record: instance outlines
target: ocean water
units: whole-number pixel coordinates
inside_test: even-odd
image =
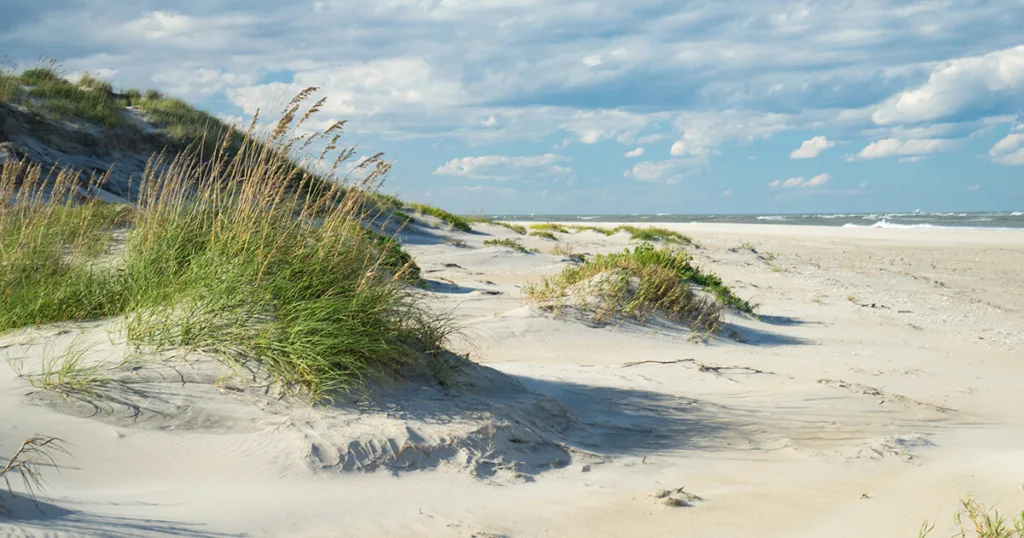
[[[851,214],[804,214],[718,215],[652,214],[592,215],[489,215],[497,220],[546,222],[550,221],[592,223],[648,222],[655,223],[734,223],[803,225],[881,228],[981,228],[1024,229],[1024,210],[1000,212],[901,213]]]

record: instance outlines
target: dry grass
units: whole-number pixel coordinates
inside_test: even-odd
[[[122,316],[124,334],[138,350],[202,350],[235,365],[257,363],[283,385],[316,400],[329,398],[332,391],[346,389],[368,376],[399,376],[428,367],[435,317],[416,301],[408,284],[417,268],[394,240],[365,231],[368,202],[391,168],[378,154],[362,164],[365,174],[357,181],[334,174],[354,152],[344,149],[330,156],[326,149],[316,159],[299,160],[315,142],[334,148],[341,123],[313,136],[294,136],[289,133],[305,119],[299,107],[315,90],[306,90],[290,103],[273,131],[258,138],[252,128],[241,135],[226,133],[212,156],[199,146],[171,158],[155,157],[148,166],[129,217],[123,253],[115,260],[105,259],[106,245],[122,211],[78,198],[77,173],[58,173],[55,178],[26,163],[4,163],[0,194],[8,194],[0,208],[0,282],[5,292],[0,303],[0,330],[51,322]],[[52,387],[84,387],[98,376],[72,354],[51,365],[40,383]],[[332,181],[305,171],[327,169]]]
[[[961,510],[956,513],[953,518],[959,532],[953,536],[964,538],[1024,538],[1024,510],[1008,520],[993,508],[986,507],[972,496],[968,495],[965,499],[961,499]],[[924,538],[932,532],[934,525],[926,521],[922,525],[918,538]]]
[[[33,501],[37,501],[39,497],[44,491],[44,480],[40,467],[49,466],[57,468],[53,455],[60,454],[70,455],[63,440],[53,437],[34,436],[25,440],[13,454],[4,467],[0,469],[0,476],[4,481],[10,494],[14,494],[11,478],[16,474],[20,477],[24,490]],[[4,505],[0,501],[0,514],[10,515]]]

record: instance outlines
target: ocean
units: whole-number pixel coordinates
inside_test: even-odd
[[[602,223],[640,222],[663,223],[730,223],[804,225],[877,228],[951,228],[1024,229],[1024,211],[1007,212],[890,213],[854,214],[793,214],[693,215],[660,213],[656,214],[580,215],[553,215],[542,214],[520,215],[487,215],[498,220],[542,222],[557,221],[561,222]]]

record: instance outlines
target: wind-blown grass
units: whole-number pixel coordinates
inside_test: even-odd
[[[290,132],[302,101],[311,91],[292,100],[274,131],[257,140],[252,131],[241,137],[224,135],[213,158],[206,161],[199,147],[169,159],[153,159],[143,177],[121,256],[113,262],[103,256],[119,213],[97,203],[73,203],[78,186],[68,172],[53,182],[29,179],[36,170],[23,163],[5,163],[1,192],[18,193],[13,202],[0,206],[0,236],[4,253],[0,271],[6,295],[0,303],[0,330],[55,321],[122,315],[124,333],[135,348],[150,350],[182,349],[205,351],[233,364],[255,363],[284,385],[318,401],[369,376],[400,375],[427,365],[446,333],[416,300],[407,283],[418,271],[393,241],[370,234],[363,227],[366,193],[378,188],[390,166],[381,159],[369,160],[366,177],[358,183],[328,182],[304,170],[318,168],[319,162],[294,162]],[[316,136],[329,140],[339,126]],[[236,139],[243,143],[233,151],[225,151]],[[50,292],[60,293],[60,301],[48,299]],[[339,161],[350,157],[352,152],[342,151]]]
[[[996,510],[988,508],[970,495],[960,501],[962,508],[952,517],[960,532],[954,535],[965,538],[971,533],[977,538],[1024,538],[1024,510],[1008,519]],[[924,538],[929,535],[935,526],[926,521],[922,526],[918,538]]]
[[[523,245],[518,240],[509,238],[505,238],[501,239],[489,239],[484,241],[484,246],[496,246],[508,248],[523,253],[532,253],[532,251]]]
[[[530,232],[530,235],[533,236],[554,241],[558,241],[558,237],[551,232],[545,231],[539,230],[541,231],[534,231]]]
[[[443,221],[456,230],[469,233],[472,229],[470,222],[466,219],[453,214],[439,208],[423,204],[413,203],[409,205],[419,213],[433,216]]]
[[[556,310],[570,304],[592,311],[596,321],[619,317],[643,322],[650,314],[659,314],[671,320],[691,322],[694,327],[710,331],[718,327],[722,305],[745,305],[746,311],[750,311],[749,305],[734,295],[717,276],[700,271],[692,265],[690,256],[680,249],[656,248],[647,242],[630,250],[609,254],[599,254],[578,265],[567,267],[560,273],[524,287],[524,292],[529,300],[540,303],[552,303]],[[696,293],[695,287],[704,288],[719,300],[713,300]]]

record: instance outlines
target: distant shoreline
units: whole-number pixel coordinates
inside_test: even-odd
[[[834,213],[814,214],[755,214],[703,215],[669,214],[570,215],[542,214],[523,215],[507,214],[491,214],[485,215],[498,220],[528,222],[605,223],[666,223],[689,224],[711,223],[752,224],[871,228],[924,228],[997,229],[1024,230],[1024,211],[1000,212],[890,213],[838,214]]]

